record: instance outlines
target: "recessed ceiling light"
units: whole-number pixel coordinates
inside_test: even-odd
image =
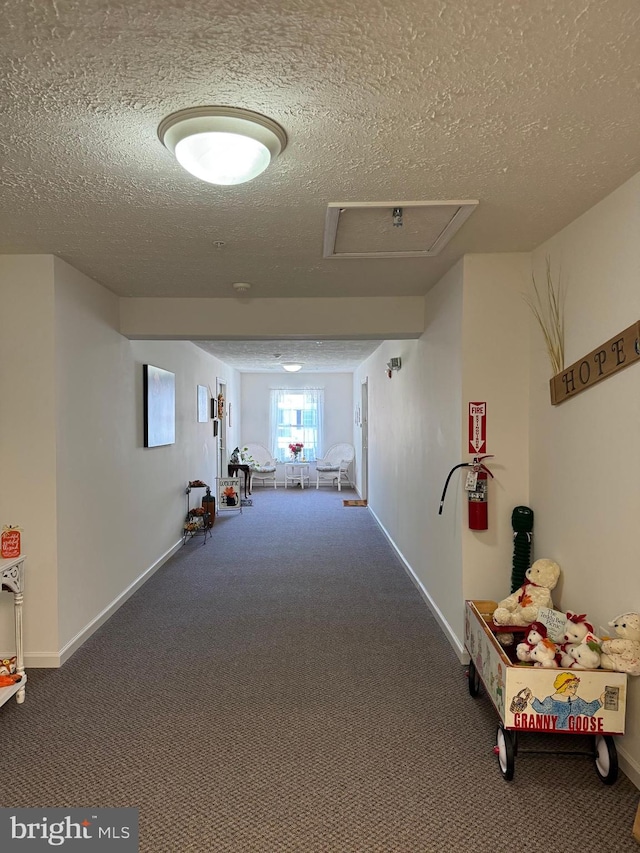
[[[286,371],[291,372],[297,372],[301,370],[303,364],[297,363],[283,363],[282,366]]]
[[[250,290],[251,286],[249,283],[241,282],[235,282],[232,286],[241,296]]]
[[[286,133],[275,121],[258,113],[234,107],[216,106],[201,106],[178,111],[165,118],[158,127],[158,135],[161,141],[174,155],[183,168],[203,181],[220,185],[235,185],[254,179],[283,151],[287,143]]]

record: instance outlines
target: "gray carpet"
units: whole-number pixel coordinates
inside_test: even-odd
[[[237,853],[443,853],[564,853],[568,850],[639,853],[631,834],[639,793],[624,776],[611,788],[599,782],[591,758],[528,755],[517,758],[514,782],[503,781],[494,754],[496,716],[487,699],[469,697],[464,671],[367,509],[342,505],[352,492],[256,488],[251,508],[217,517],[211,540],[192,539],[59,670],[30,670],[26,702],[21,708],[12,701],[0,709],[2,762],[0,802],[3,806],[139,806],[142,853],[226,851]],[[552,746],[576,748],[580,736],[556,736]]]

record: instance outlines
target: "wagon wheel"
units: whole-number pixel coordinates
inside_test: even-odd
[[[477,697],[480,691],[480,678],[474,663],[470,660],[468,670],[468,685],[469,693],[473,698]]]
[[[612,736],[608,735],[596,735],[594,738],[594,746],[595,768],[599,777],[604,784],[611,785],[617,780],[618,772],[618,763],[617,750]]]
[[[500,769],[504,779],[508,781],[513,780],[515,759],[514,752],[514,743],[512,733],[505,728],[501,721],[498,725],[496,735],[496,744],[494,751],[498,758]]]

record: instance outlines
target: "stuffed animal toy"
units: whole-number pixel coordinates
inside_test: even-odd
[[[534,666],[548,668],[557,668],[558,664],[556,658],[557,652],[557,648],[555,643],[546,637],[536,644],[532,649],[530,653],[530,660],[534,662]]]
[[[510,625],[527,626],[536,620],[539,607],[553,608],[551,593],[558,581],[560,574],[560,569],[557,563],[549,559],[537,559],[525,573],[526,581],[522,586],[505,599],[499,602],[493,616],[494,623],[498,625]]]
[[[576,659],[571,654],[572,650],[582,643],[587,635],[593,632],[594,628],[586,619],[586,614],[577,614],[567,610],[563,639],[560,649],[560,666],[563,668],[571,668],[575,666]]]
[[[531,661],[531,651],[540,641],[547,638],[547,628],[541,623],[536,621],[531,624],[527,633],[525,640],[517,645],[516,650],[516,656],[518,660],[525,662]]]
[[[11,675],[16,673],[17,665],[17,657],[13,655],[13,657],[0,660],[0,675]]]
[[[602,668],[626,673],[632,675],[640,675],[640,613],[624,613],[607,624],[615,629],[617,637],[603,640],[601,646],[602,650],[601,663]]]
[[[595,669],[599,668],[601,659],[600,646],[600,640],[593,634],[590,631],[583,639],[581,643],[576,645],[572,645],[569,655],[573,661],[572,668],[577,669]]]

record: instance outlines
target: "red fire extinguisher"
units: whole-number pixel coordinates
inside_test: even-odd
[[[490,470],[483,464],[482,460],[494,457],[490,454],[474,457],[473,462],[460,463],[452,468],[447,477],[441,498],[439,510],[439,514],[442,514],[443,506],[447,488],[453,472],[459,468],[465,467],[472,468],[467,474],[465,486],[468,496],[468,522],[470,530],[488,530],[488,476],[494,477]]]

